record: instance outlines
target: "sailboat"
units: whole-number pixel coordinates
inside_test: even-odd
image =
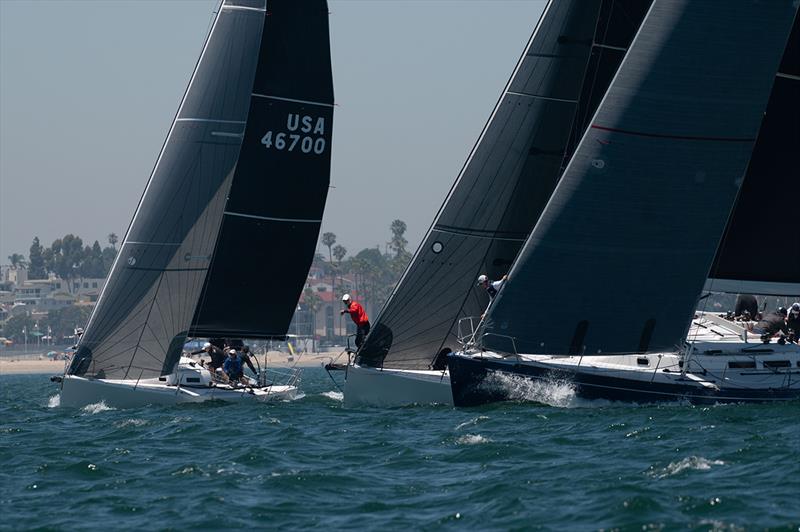
[[[345,405],[395,406],[416,403],[452,404],[449,376],[444,367],[444,355],[460,346],[459,342],[472,335],[477,322],[468,317],[481,315],[490,301],[484,289],[474,286],[479,273],[498,278],[507,272],[553,191],[570,153],[575,149],[594,108],[602,96],[649,5],[648,1],[592,0],[549,0],[479,139],[401,279],[390,296],[352,366],[348,367],[344,390]]]
[[[748,341],[746,331],[710,313],[694,312],[704,285],[787,295],[800,293],[799,242],[788,242],[788,253],[772,250],[762,256],[746,235],[752,234],[752,198],[741,196],[742,182],[752,183],[751,194],[778,172],[777,181],[790,182],[792,169],[788,147],[798,139],[798,56],[797,3],[741,4],[730,10],[726,3],[655,0],[555,191],[510,272],[508,281],[491,306],[474,344],[448,358],[454,403],[459,407],[519,398],[518,391],[530,385],[555,380],[569,382],[581,397],[642,402],[687,401],[694,403],[791,400],[800,397],[800,346]],[[754,255],[767,259],[761,265],[750,257]]]
[[[154,403],[167,404],[213,400],[268,400],[293,397],[297,390],[295,374],[284,384],[269,383],[265,377],[246,386],[221,383],[202,365],[183,355],[183,346],[189,337],[278,338],[285,336],[313,256],[329,184],[333,98],[327,6],[325,0],[309,0],[301,3],[284,0],[224,0],[220,5],[192,77],[100,297],[61,382],[61,405],[78,406],[101,401],[123,407]]]

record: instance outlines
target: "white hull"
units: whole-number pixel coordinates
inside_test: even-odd
[[[297,396],[296,376],[292,376],[291,383],[285,385],[255,386],[231,385],[214,381],[209,371],[190,359],[182,357],[174,372],[167,376],[137,380],[111,379],[93,379],[71,375],[65,375],[62,380],[60,399],[60,406],[77,407],[103,402],[108,406],[119,408],[139,407],[152,404],[165,405],[173,405],[183,403],[198,403],[206,401],[226,401],[230,402],[291,400]]]
[[[344,388],[344,404],[348,407],[370,406],[381,407],[395,407],[416,404],[436,404],[453,405],[449,374],[441,371],[388,369],[371,368],[354,365],[349,367]]]
[[[91,379],[68,375],[63,378],[60,401],[60,406],[81,407],[103,401],[108,406],[119,408],[139,407],[151,404],[169,405],[219,400],[232,402],[290,400],[297,395],[297,386],[270,386],[262,389],[256,388],[232,388],[228,386],[192,387],[167,385],[154,379],[138,382],[134,381]]]

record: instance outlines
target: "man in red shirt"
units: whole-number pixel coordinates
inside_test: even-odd
[[[342,295],[342,301],[346,308],[341,310],[339,314],[349,313],[351,318],[356,325],[357,331],[355,342],[357,348],[360,347],[364,339],[370,330],[370,325],[368,317],[363,307],[358,303],[352,300],[349,294]]]

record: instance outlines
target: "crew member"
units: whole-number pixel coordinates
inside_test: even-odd
[[[247,345],[245,345],[242,339],[234,339],[230,338],[225,341],[226,345],[226,349],[236,349],[241,360],[256,376],[257,374],[256,369],[251,359],[252,355]]]
[[[800,302],[796,302],[790,307],[786,322],[789,332],[790,340],[796,343],[800,343]]]
[[[228,358],[226,358],[223,366],[223,370],[231,382],[239,382],[243,377],[242,361],[235,349],[228,349]]]
[[[507,279],[507,275],[504,275],[500,280],[496,281],[490,281],[486,275],[484,273],[478,277],[477,285],[483,286],[489,295],[490,299],[494,299],[503,285]]]
[[[758,312],[758,304],[755,296],[748,294],[739,294],[737,297],[734,313],[734,317],[743,317],[746,311],[748,313],[751,319],[755,319]]]
[[[757,322],[753,328],[753,332],[761,335],[761,338],[764,343],[769,343],[770,339],[774,335],[782,332],[781,336],[785,335],[788,331],[786,320],[787,312],[784,307],[779,307],[777,311],[764,315],[761,320]]]
[[[203,351],[209,354],[210,360],[206,366],[212,373],[223,366],[225,359],[225,355],[222,349],[210,342],[206,342],[203,347]]]
[[[364,339],[370,330],[370,325],[368,317],[363,307],[359,303],[352,300],[350,294],[344,294],[342,297],[342,301],[345,307],[345,308],[340,311],[340,314],[348,313],[355,324],[357,328],[357,332],[355,342],[357,348],[360,347]]]

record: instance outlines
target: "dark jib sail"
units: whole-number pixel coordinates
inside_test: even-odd
[[[234,180],[258,179],[263,177],[235,171],[249,120],[256,69],[264,60],[261,54],[269,12],[263,0],[224,0],[215,19],[187,90],[111,271],[108,281],[91,317],[68,373],[102,378],[146,378],[169,373],[178,359],[202,292],[215,250],[228,195]],[[313,4],[328,17],[323,1]],[[292,21],[293,27],[300,27],[300,21]]]
[[[270,1],[246,131],[215,254],[190,331],[190,336],[213,336],[253,338],[281,337],[285,335],[307,277],[317,240],[329,185],[333,107],[333,90],[328,32],[328,11],[325,2]]]
[[[490,308],[481,344],[496,351],[555,354],[629,353],[675,349],[682,341],[744,174],[796,8],[788,1],[738,3],[734,10],[724,1],[655,0],[617,74],[542,215],[521,252],[504,287]]]
[[[380,314],[359,354],[359,362],[363,365],[416,369],[427,368],[442,348],[456,348],[456,324],[459,317],[480,315],[489,303],[484,289],[475,287],[476,277],[483,272],[496,279],[507,271],[549,197],[557,181],[592,43],[600,2],[573,0],[548,3],[512,75],[480,137],[430,229],[392,295]]]
[[[737,202],[719,249],[706,288],[715,291],[800,296],[800,231],[798,227],[800,188],[797,153],[800,148],[800,14],[795,19],[790,37],[777,73],[761,128]]]

